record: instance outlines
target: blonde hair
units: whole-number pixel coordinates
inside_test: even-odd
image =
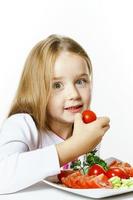
[[[19,113],[28,113],[33,119],[36,125],[39,130],[45,130],[46,128],[46,111],[49,98],[51,89],[52,70],[57,57],[61,53],[59,52],[66,51],[71,52],[77,54],[85,59],[87,63],[90,74],[90,80],[92,77],[92,67],[90,59],[85,51],[77,42],[70,38],[58,35],[50,35],[49,37],[44,40],[41,41],[35,45],[29,54],[26,60],[17,91],[8,115],[8,117],[14,114]]]

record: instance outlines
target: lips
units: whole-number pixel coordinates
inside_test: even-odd
[[[78,105],[74,106],[71,106],[64,109],[72,112],[76,112],[80,111],[80,109],[84,106],[82,105]]]

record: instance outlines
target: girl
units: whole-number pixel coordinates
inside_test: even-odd
[[[83,123],[81,113],[90,106],[92,81],[92,68],[90,60],[87,54],[79,44],[70,38],[56,35],[51,35],[46,39],[38,43],[31,51],[26,61],[18,89],[7,118],[4,122],[1,128],[0,139],[0,194],[16,192],[38,182],[47,177],[55,175],[60,173],[60,168],[80,156],[94,149],[100,142],[105,133],[109,128],[109,117],[101,117],[89,124]]]

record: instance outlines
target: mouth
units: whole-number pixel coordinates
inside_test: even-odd
[[[70,112],[75,113],[80,112],[83,106],[84,105],[76,105],[78,106],[73,106],[65,108],[65,110],[69,111]]]

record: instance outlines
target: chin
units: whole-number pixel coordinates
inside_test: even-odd
[[[72,118],[68,117],[70,118],[65,119],[65,118],[61,120],[64,122],[69,124],[73,124],[74,122],[74,117]]]
[[[62,115],[62,122],[73,124],[74,122],[74,118],[76,113],[66,113],[68,114],[64,113],[66,114]]]

